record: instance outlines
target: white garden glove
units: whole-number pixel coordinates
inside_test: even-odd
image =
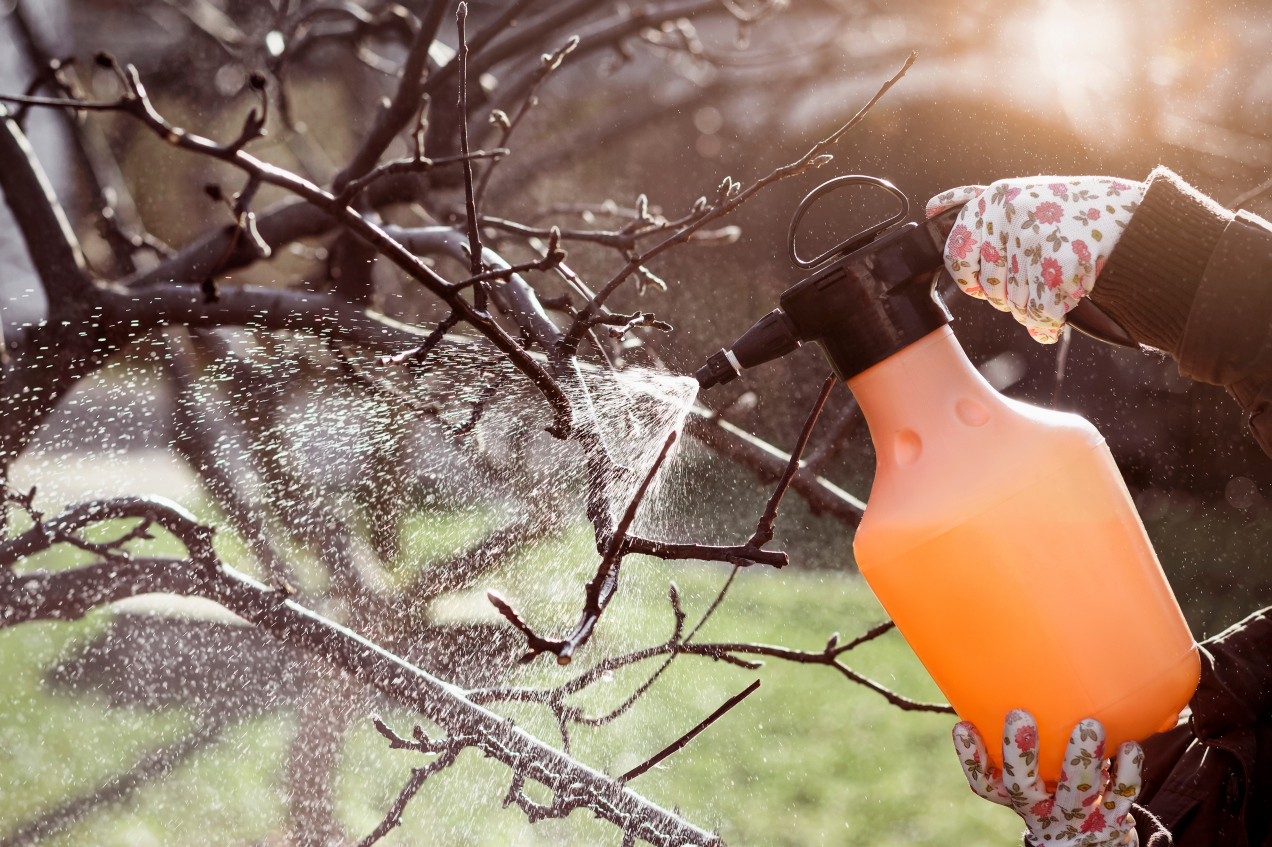
[[[1085,719],[1074,727],[1067,747],[1063,769],[1054,795],[1047,792],[1036,768],[1038,736],[1037,727],[1031,713],[1014,709],[1007,717],[1003,730],[1003,769],[1000,773],[989,759],[983,739],[971,722],[959,722],[952,731],[956,750],[972,790],[980,796],[1011,808],[1027,823],[1026,842],[1031,845],[1053,847],[1138,847],[1139,841],[1130,807],[1140,790],[1143,753],[1136,742],[1126,742],[1119,748],[1112,777],[1104,759],[1105,731],[1095,719]]]
[[[930,199],[926,211],[929,218],[955,205],[965,204],[947,241],[944,254],[946,266],[964,292],[989,301],[997,310],[1008,311],[1041,343],[1055,343],[1068,313],[1091,289],[1146,190],[1142,183],[1095,176],[1073,177],[1038,176],[997,181],[988,186],[961,186]]]

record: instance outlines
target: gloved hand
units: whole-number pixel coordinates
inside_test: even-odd
[[[1066,750],[1065,762],[1055,794],[1049,794],[1036,771],[1038,728],[1030,712],[1014,709],[1007,717],[1003,730],[1002,772],[998,771],[989,759],[983,739],[971,722],[958,722],[953,731],[955,747],[972,790],[980,796],[1011,808],[1026,821],[1026,842],[1037,847],[1114,847],[1138,847],[1139,841],[1129,809],[1140,790],[1143,753],[1136,742],[1125,742],[1119,749],[1112,777],[1104,764],[1104,730],[1100,722],[1090,718],[1075,725]]]
[[[1097,278],[1144,193],[1144,184],[1105,177],[1035,177],[1000,180],[988,186],[962,186],[933,197],[926,206],[929,218],[957,204],[966,202],[948,239],[944,253],[947,268],[965,293],[987,300],[998,310],[1009,311],[1041,343],[1055,343],[1064,324],[1066,314],[1094,287]]]

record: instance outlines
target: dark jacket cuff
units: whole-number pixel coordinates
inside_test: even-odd
[[[1216,245],[1233,214],[1191,187],[1172,171],[1160,166],[1149,177],[1146,192],[1090,294],[1092,301],[1130,333],[1138,343],[1173,353],[1178,348],[1195,294]]]

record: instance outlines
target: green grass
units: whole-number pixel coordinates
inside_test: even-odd
[[[633,782],[633,788],[663,806],[677,806],[695,823],[718,830],[733,844],[945,845],[954,843],[1013,844],[1020,827],[1012,813],[975,798],[968,790],[949,744],[950,716],[901,712],[825,667],[770,662],[757,672],[682,656],[634,709],[605,728],[576,730],[573,751],[584,762],[617,775],[659,750],[757,677],[764,683],[758,691],[680,753]],[[112,707],[96,696],[73,698],[46,691],[41,676],[107,625],[111,613],[103,610],[76,624],[37,623],[0,632],[0,838],[41,810],[82,794],[156,745],[172,741],[190,728],[190,716],[175,708],[158,712]],[[292,714],[278,713],[237,723],[215,744],[123,805],[97,811],[47,844],[245,844],[265,840],[285,827],[286,802],[282,771],[295,726]],[[730,596],[697,640],[753,640],[817,650],[835,630],[850,638],[884,616],[860,578],[841,572],[756,571],[742,572]],[[468,750],[458,765],[426,785],[386,844],[619,844],[618,832],[583,812],[530,827],[520,810],[500,808],[508,777],[504,768]],[[509,676],[520,684],[556,684],[601,656],[664,641],[672,628],[667,584],[677,582],[691,625],[708,605],[728,572],[712,566],[670,564],[632,557],[625,568],[623,588],[595,640],[572,670],[542,661]],[[536,625],[559,629],[572,619],[593,557],[590,533],[579,531],[541,543],[485,583],[516,599]],[[375,827],[420,756],[391,750],[366,720],[358,720],[343,745],[337,789],[339,817],[357,838]],[[939,693],[899,636],[891,633],[849,655],[851,665],[905,694],[938,701]],[[575,700],[595,715],[620,702],[654,665],[623,671]],[[499,709],[551,744],[560,741],[544,710],[526,706]],[[453,616],[485,612],[477,590],[447,605]],[[446,549],[473,532],[462,526],[437,526]],[[406,733],[414,716],[386,707],[384,717]],[[428,524],[416,523],[413,542],[427,548]],[[454,523],[487,523],[488,515],[459,515]]]

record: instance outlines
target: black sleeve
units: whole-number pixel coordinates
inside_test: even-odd
[[[1201,740],[1217,737],[1239,727],[1252,725],[1272,710],[1272,608],[1259,611],[1202,644],[1202,665],[1200,683],[1191,701],[1193,733]]]
[[[1201,381],[1226,386],[1250,415],[1249,426],[1266,454],[1272,455],[1272,336],[1272,224],[1241,211],[1226,225],[1196,292],[1185,330],[1175,355],[1181,374]]]
[[[1183,375],[1199,381],[1225,386],[1250,414],[1250,426],[1261,447],[1272,457],[1272,224],[1246,212],[1233,213],[1217,205],[1167,169],[1159,168],[1151,176],[1144,196],[1092,290],[1091,301],[1123,326],[1137,342],[1171,353]]]
[[[1166,168],[1158,168],[1148,177],[1146,191],[1092,289],[1090,300],[1127,330],[1138,343],[1174,354],[1179,345],[1193,300],[1207,266],[1232,215]]]

